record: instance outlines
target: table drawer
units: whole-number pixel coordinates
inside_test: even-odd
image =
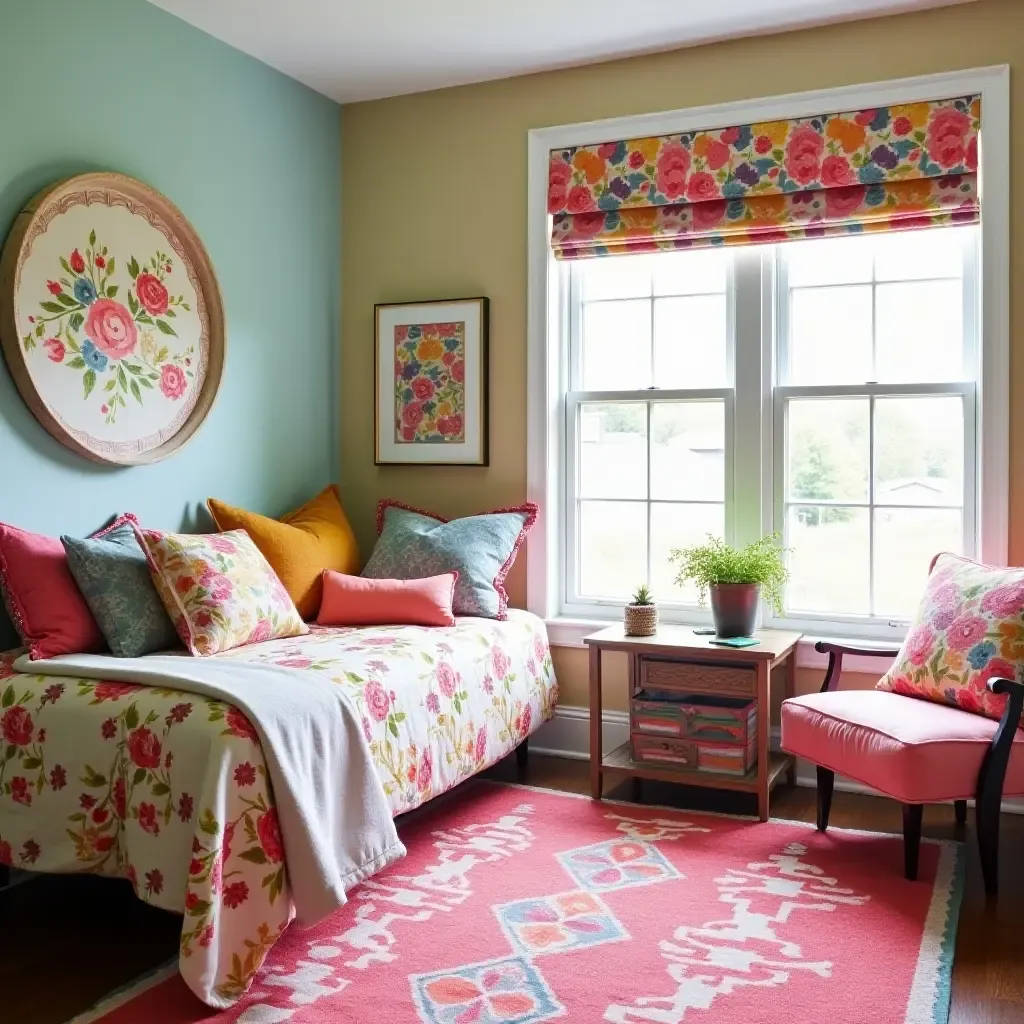
[[[632,757],[634,761],[662,765],[675,768],[692,770],[698,768],[697,744],[680,740],[635,733],[631,737]]]
[[[686,661],[667,661],[642,657],[640,667],[640,686],[649,690],[665,689],[743,697],[756,697],[756,672],[755,667],[719,665]]]

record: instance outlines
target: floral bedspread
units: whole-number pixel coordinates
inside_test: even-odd
[[[192,990],[209,1005],[226,1008],[247,989],[265,956],[293,916],[284,850],[261,747],[249,721],[234,707],[199,695],[122,683],[63,679],[15,673],[12,666],[19,651],[0,655],[0,863],[43,872],[88,872],[129,879],[141,900],[183,915],[179,969]],[[511,610],[507,622],[469,618],[448,629],[397,627],[366,629],[312,628],[310,635],[252,645],[217,656],[283,666],[321,674],[344,688],[359,711],[379,775],[394,815],[409,811],[505,756],[552,714],[558,695],[543,622],[526,612]]]

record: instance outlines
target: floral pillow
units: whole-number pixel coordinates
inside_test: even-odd
[[[172,534],[138,528],[137,535],[148,559],[154,584],[184,644],[195,656],[208,656],[253,643],[305,634],[308,630],[289,595],[262,554],[243,529],[216,535]]]
[[[1024,568],[992,568],[946,552],[934,558],[922,603],[894,664],[877,685],[879,689],[942,703],[997,719],[1001,717],[1007,696],[991,694],[985,686],[990,678],[1002,677],[1024,681]]]

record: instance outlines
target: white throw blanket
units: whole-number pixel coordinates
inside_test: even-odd
[[[360,881],[405,855],[359,719],[340,686],[306,672],[233,660],[199,659],[181,655],[156,655],[133,660],[101,655],[72,655],[34,662],[25,655],[14,664],[17,671],[28,674],[126,682],[199,694],[232,704],[245,714],[260,737],[279,817],[289,880],[299,923],[312,925],[347,903],[346,892]]]

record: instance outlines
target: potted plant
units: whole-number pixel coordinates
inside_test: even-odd
[[[776,532],[766,536],[742,548],[736,548],[709,534],[706,543],[672,551],[669,559],[678,565],[677,585],[692,580],[698,588],[700,604],[704,605],[710,591],[713,618],[717,636],[724,638],[750,636],[754,630],[760,596],[781,614],[783,588],[789,577],[779,536]]]
[[[624,621],[624,631],[627,636],[650,636],[656,633],[658,621],[658,610],[647,585],[641,585],[635,591],[631,603],[625,606]]]

